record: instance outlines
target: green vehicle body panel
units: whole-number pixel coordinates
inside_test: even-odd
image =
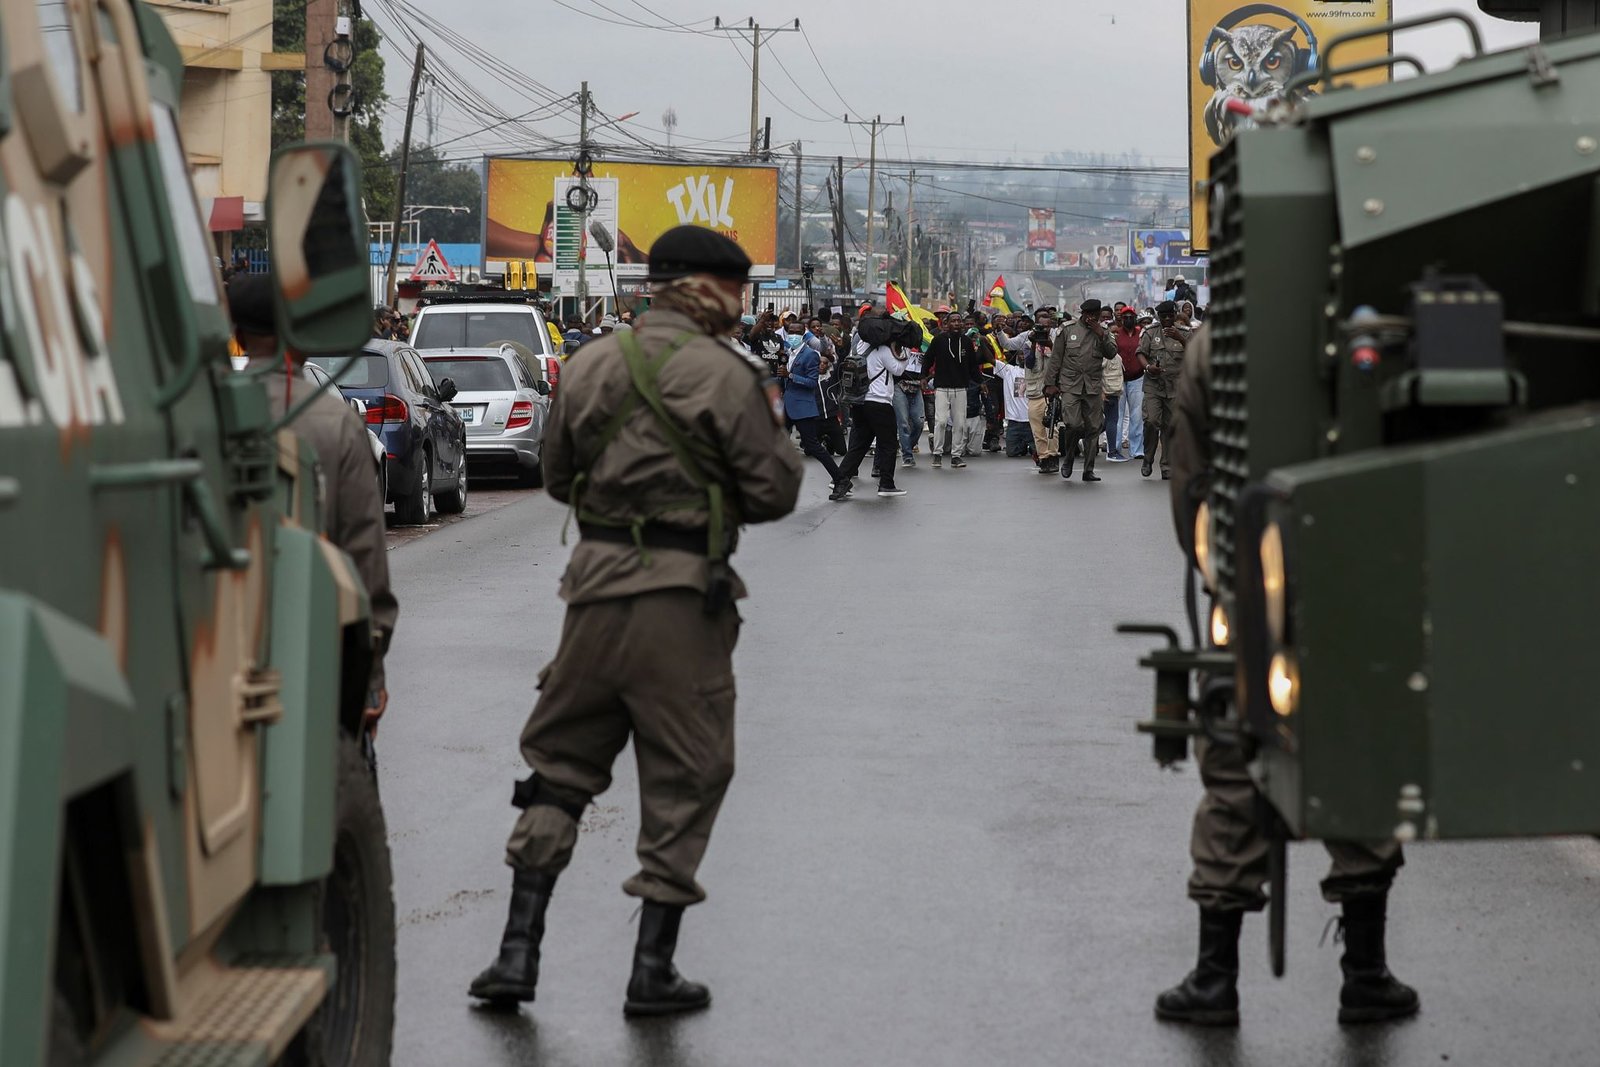
[[[50,60],[19,76],[15,57],[41,51],[30,2],[5,1],[0,11],[0,538],[0,861],[0,1065],[34,1067],[44,1064],[56,1005],[57,922],[70,819],[91,820],[109,855],[128,856],[127,887],[91,885],[88,906],[126,949],[121,978],[84,1051],[85,1063],[147,1063],[163,1046],[145,1024],[173,1013],[171,975],[208,957],[225,966],[240,956],[279,958],[306,966],[318,950],[318,882],[332,867],[337,743],[350,687],[344,650],[365,626],[366,599],[350,561],[322,541],[311,449],[282,464],[261,385],[234,373],[226,355],[231,325],[175,135],[182,58],[158,15],[137,0],[105,0],[112,15],[71,4],[78,47],[95,31],[103,61],[79,60],[86,130],[78,160],[46,178],[34,163],[62,151],[39,121],[41,94],[18,99],[19,84],[53,76]],[[231,728],[236,702],[212,699],[236,649],[242,660],[234,679],[278,678],[281,713],[240,719],[253,747],[242,805],[214,850],[195,859],[196,810],[220,804],[203,739]],[[241,848],[243,879],[196,873],[228,848]],[[152,123],[108,129],[115,107],[146,98]],[[268,1046],[243,1040],[214,1062],[266,1063]],[[130,91],[111,83],[120,62]]]

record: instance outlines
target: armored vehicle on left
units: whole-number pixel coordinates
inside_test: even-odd
[[[386,1064],[393,1020],[393,913],[382,811],[358,740],[372,657],[366,595],[348,558],[321,537],[315,457],[269,409],[261,383],[229,367],[227,309],[190,183],[175,116],[183,62],[160,20],[137,0],[0,0],[0,953],[0,1064]],[[286,148],[273,161],[268,208],[278,332],[282,342],[306,353],[357,351],[371,325],[357,162],[342,145]]]

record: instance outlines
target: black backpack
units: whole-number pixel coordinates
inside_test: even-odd
[[[840,403],[847,405],[857,405],[865,403],[867,394],[873,382],[889,372],[887,367],[875,377],[868,374],[868,355],[872,349],[866,341],[857,341],[841,362],[839,369],[840,391]]]

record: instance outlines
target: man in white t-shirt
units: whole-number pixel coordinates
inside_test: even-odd
[[[1006,455],[1013,458],[1030,456],[1032,452],[1033,438],[1026,387],[1027,372],[1021,364],[1021,354],[1007,350],[1004,361],[995,365],[993,373],[1003,399],[1005,426]]]
[[[869,380],[864,401],[852,406],[853,436],[851,447],[840,464],[840,476],[829,499],[840,502],[851,494],[853,481],[868,450],[875,446],[879,481],[878,497],[897,497],[906,495],[905,490],[897,488],[894,478],[897,429],[892,396],[898,388],[895,379],[906,372],[908,362],[891,346],[870,347],[866,341],[856,340],[855,353],[866,356],[866,371]]]

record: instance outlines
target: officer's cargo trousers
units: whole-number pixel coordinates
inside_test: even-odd
[[[541,695],[521,735],[521,750],[537,777],[536,800],[521,812],[507,845],[507,862],[517,868],[557,874],[567,866],[577,839],[577,813],[610,785],[612,764],[632,735],[641,793],[641,826],[636,849],[641,869],[623,884],[627,894],[666,904],[694,904],[706,896],[695,878],[734,768],[734,680],[730,663],[741,620],[732,605],[711,617],[704,612],[704,594],[691,589],[665,589],[638,595],[568,606],[558,654],[540,676]]]
[[[1204,909],[1259,911],[1267,904],[1269,842],[1259,825],[1257,792],[1238,748],[1196,739],[1197,758],[1206,792],[1195,815],[1191,844],[1193,867],[1187,894]],[[1331,860],[1331,869],[1320,885],[1324,899],[1335,904],[1357,896],[1386,893],[1403,861],[1401,846],[1392,840],[1371,842],[1324,841]]]
[[[1170,473],[1170,451],[1176,401],[1176,396],[1153,392],[1147,387],[1144,391],[1142,404],[1144,423],[1144,454],[1147,460],[1154,460],[1159,447],[1160,470],[1164,473]]]

